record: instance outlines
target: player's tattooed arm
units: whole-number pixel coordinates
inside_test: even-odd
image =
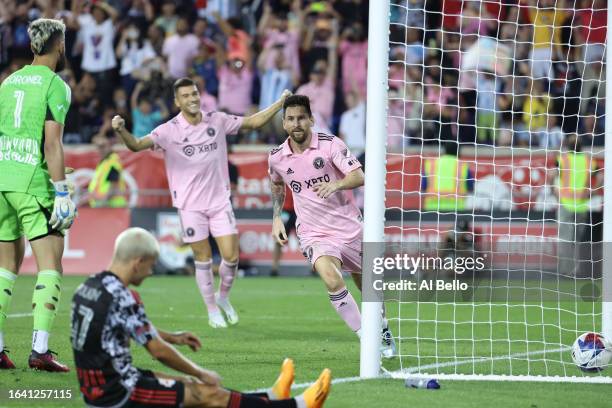
[[[271,187],[273,207],[273,217],[280,217],[282,212],[283,207],[285,198],[285,187],[283,182],[279,183],[271,182]]]
[[[271,185],[273,208],[273,218],[272,235],[281,246],[286,244],[288,240],[285,227],[281,217],[285,196],[285,188],[284,183],[276,183],[272,180]]]
[[[117,115],[111,121],[113,130],[119,135],[121,139],[129,150],[136,152],[152,148],[154,144],[153,140],[148,136],[142,137],[144,138],[136,139],[125,127],[125,120],[121,116]]]

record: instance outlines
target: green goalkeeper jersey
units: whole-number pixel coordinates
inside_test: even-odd
[[[19,192],[26,193],[36,196],[48,196],[54,192],[44,154],[44,125],[47,120],[55,121],[63,125],[71,102],[71,89],[59,76],[46,66],[40,65],[27,65],[6,78],[0,86],[0,191]]]

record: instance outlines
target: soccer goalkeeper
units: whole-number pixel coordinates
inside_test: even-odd
[[[33,62],[12,74],[0,86],[0,369],[16,368],[4,349],[3,331],[14,285],[24,253],[24,234],[30,242],[38,267],[38,275],[32,299],[33,311],[33,338],[29,366],[36,369],[54,372],[66,372],[69,368],[57,361],[48,347],[48,340],[60,300],[62,268],[61,261],[64,245],[63,232],[71,226],[76,215],[76,208],[71,199],[65,172],[62,139],[64,122],[71,102],[71,92],[69,87],[56,73],[65,67],[65,26],[61,21],[49,19],[38,19],[29,26],[28,32],[34,57]]]

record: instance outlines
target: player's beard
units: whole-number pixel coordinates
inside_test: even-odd
[[[302,144],[306,139],[307,138],[307,134],[305,130],[301,129],[294,129],[290,134],[290,136],[293,141],[298,144]],[[301,132],[301,134],[296,136],[295,132]]]
[[[60,72],[64,70],[66,68],[67,64],[66,54],[64,53],[60,54],[60,55],[56,65],[55,72]]]

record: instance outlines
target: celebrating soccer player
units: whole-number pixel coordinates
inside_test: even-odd
[[[24,234],[30,242],[38,268],[38,275],[32,299],[33,309],[33,340],[29,366],[36,369],[55,372],[66,372],[69,368],[57,361],[48,347],[48,339],[59,304],[62,272],[61,262],[64,246],[63,234],[72,224],[76,215],[76,208],[70,197],[69,185],[65,178],[64,157],[62,139],[64,122],[71,102],[71,92],[69,87],[56,73],[65,67],[65,26],[61,21],[49,19],[39,19],[30,24],[28,32],[34,57],[33,62],[12,74],[0,86],[0,368],[15,368],[4,349],[3,330],[13,292],[13,288],[24,254]]]
[[[229,294],[237,269],[239,252],[236,222],[230,200],[230,187],[226,136],[234,134],[241,129],[258,129],[269,121],[281,109],[284,99],[291,93],[285,90],[279,100],[266,109],[247,117],[240,117],[219,112],[201,112],[200,107],[200,93],[195,83],[190,78],[181,78],[174,83],[175,104],[181,109],[177,116],[153,130],[150,135],[137,139],[125,129],[124,119],[117,115],[113,119],[111,124],[129,149],[136,152],[151,148],[163,151],[173,204],[178,210],[183,230],[183,240],[189,243],[194,253],[197,283],[208,310],[209,325],[214,328],[228,327],[221,311],[229,324],[236,324],[239,319],[229,300]],[[215,294],[211,264],[212,253],[208,238],[210,233],[214,237],[221,253],[222,261],[219,270],[221,280],[219,291]]]
[[[345,285],[341,270],[350,271],[356,284],[361,290],[361,272],[362,214],[347,191],[363,185],[364,177],[360,162],[354,157],[341,139],[310,129],[314,124],[308,96],[293,95],[284,100],[283,127],[289,136],[284,143],[270,152],[269,160],[273,205],[273,234],[279,244],[287,244],[287,235],[281,216],[285,193],[284,183],[293,191],[294,206],[297,216],[296,229],[302,252],[325,283],[331,303],[341,317],[356,334],[360,336],[361,320],[359,307]],[[385,321],[383,332],[383,354],[393,353],[394,343]]]
[[[290,398],[290,389],[295,376],[293,362],[287,358],[283,363],[281,373],[275,384],[265,393],[245,394],[221,388],[219,374],[203,368],[186,358],[170,344],[187,345],[195,352],[201,347],[200,340],[193,334],[186,332],[169,333],[154,327],[147,317],[143,304],[137,292],[127,288],[131,284],[137,286],[152,273],[152,267],[159,255],[159,246],[152,234],[141,228],[130,228],[121,233],[116,239],[113,257],[109,269],[91,277],[76,289],[73,299],[71,317],[72,324],[71,337],[80,389],[86,404],[91,407],[162,407],[309,408],[320,408],[330,391],[331,371],[325,368],[316,382],[297,398]],[[130,339],[143,346],[156,359],[166,366],[183,373],[188,376],[171,376],[133,367],[129,347]]]

